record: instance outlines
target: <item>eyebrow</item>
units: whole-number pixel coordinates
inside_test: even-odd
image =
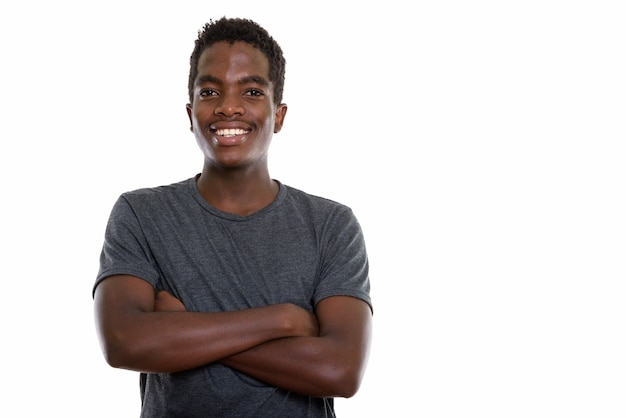
[[[236,81],[241,85],[252,83],[261,85],[262,86],[269,86],[270,82],[265,78],[261,76],[253,75],[245,76]],[[208,75],[201,75],[197,77],[196,85],[207,83],[222,84],[223,82],[222,80],[216,77],[206,74]]]

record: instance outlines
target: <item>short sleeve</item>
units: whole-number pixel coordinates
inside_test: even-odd
[[[110,276],[121,274],[136,276],[149,282],[156,288],[159,276],[158,269],[142,229],[140,221],[128,200],[122,194],[114,205],[106,226],[104,242],[101,252],[99,269],[93,291],[101,281]]]
[[[346,207],[340,207],[328,217],[323,233],[320,269],[320,280],[314,296],[315,305],[322,299],[332,296],[351,296],[363,300],[372,308],[372,303],[370,295],[369,264],[363,233],[360,225],[351,209]]]

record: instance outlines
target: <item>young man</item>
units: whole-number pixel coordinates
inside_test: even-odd
[[[201,174],[175,184],[125,193],[115,203],[108,223],[94,292],[96,325],[106,360],[111,366],[140,372],[142,417],[334,417],[333,397],[350,397],[357,392],[366,367],[371,337],[371,303],[369,293],[368,263],[362,232],[351,210],[344,205],[299,191],[269,177],[268,151],[273,134],[280,131],[288,108],[282,102],[285,62],[280,47],[264,29],[248,19],[222,19],[208,23],[199,34],[191,57],[188,113],[193,133],[205,158]]]

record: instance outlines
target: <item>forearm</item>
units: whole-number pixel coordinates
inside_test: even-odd
[[[350,397],[357,391],[360,378],[351,374],[349,367],[351,360],[347,358],[347,353],[320,337],[294,337],[276,340],[265,343],[246,351],[221,360],[222,363],[276,387],[315,397]]]
[[[146,372],[174,372],[198,367],[245,350],[267,341],[289,335],[293,332],[285,322],[284,326],[268,309],[261,308],[241,311],[217,313],[165,312],[137,312],[116,325],[114,331],[110,332],[104,343],[107,361],[114,367]]]
[[[274,340],[221,360],[222,363],[276,387],[315,397],[349,397],[354,395],[358,389],[365,371],[368,358],[372,330],[371,313],[369,306],[363,302],[349,297],[330,297],[321,301],[317,307],[317,314],[320,321],[320,333],[316,336],[293,337]]]
[[[164,292],[155,298],[154,290],[146,281],[130,276],[114,276],[102,282],[95,292],[95,314],[97,330],[105,357],[110,366],[145,372],[174,372],[198,367],[235,354],[276,338],[317,335],[318,329],[313,314],[292,304],[281,304],[229,312],[185,312],[185,307],[181,302]]]

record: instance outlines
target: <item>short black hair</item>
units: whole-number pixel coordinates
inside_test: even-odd
[[[238,41],[245,42],[258,49],[266,56],[269,62],[269,77],[274,87],[273,96],[276,104],[282,103],[286,61],[280,46],[267,31],[257,23],[249,19],[223,17],[218,20],[209,20],[198,33],[198,37],[195,42],[195,47],[190,58],[190,69],[188,86],[190,103],[193,103],[193,97],[195,80],[198,74],[198,61],[203,51],[208,47],[217,42],[225,41],[232,44]]]

